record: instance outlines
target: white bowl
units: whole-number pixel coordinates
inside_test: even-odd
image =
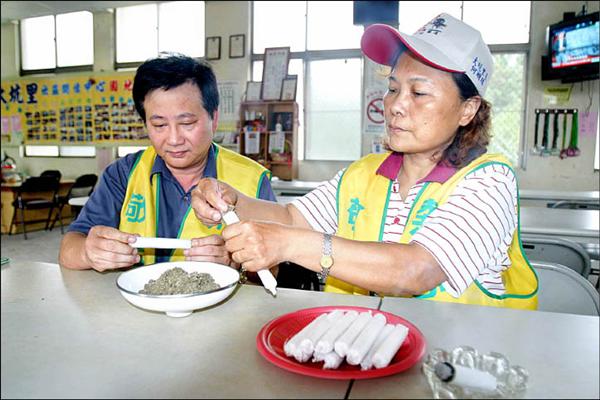
[[[117,279],[116,283],[121,293],[131,304],[144,309],[163,312],[172,317],[184,317],[189,315],[195,310],[211,306],[227,298],[235,289],[239,280],[239,272],[233,268],[225,265],[209,262],[182,261],[161,263],[140,267],[121,273]],[[209,273],[220,287],[211,291],[188,294],[170,295],[151,295],[138,293],[150,279],[158,279],[162,273],[177,266],[188,272]]]

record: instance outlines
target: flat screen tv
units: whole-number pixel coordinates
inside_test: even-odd
[[[599,44],[600,40],[599,21],[599,13],[595,12],[573,18],[548,26],[547,31],[548,54],[547,61],[549,63],[546,67],[550,76],[554,79],[560,79],[564,82],[577,82],[587,80],[598,79],[599,75],[600,59]]]

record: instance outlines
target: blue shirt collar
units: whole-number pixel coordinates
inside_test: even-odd
[[[207,162],[203,174],[203,178],[209,177],[217,179],[216,158],[215,144],[213,142],[209,148]],[[161,157],[157,155],[154,162],[151,172],[150,180],[154,174],[159,173],[164,176],[172,177],[172,174]]]

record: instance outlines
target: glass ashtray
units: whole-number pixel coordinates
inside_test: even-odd
[[[526,369],[516,365],[511,367],[509,360],[502,354],[495,352],[481,354],[474,348],[467,346],[460,346],[449,352],[445,350],[436,348],[428,354],[422,366],[423,371],[432,390],[434,398],[439,399],[472,398],[519,398],[526,392],[529,374]],[[451,382],[445,382],[439,379],[435,372],[435,365],[441,362],[445,362],[486,372],[494,376],[497,380],[496,390],[492,391],[484,391],[470,387],[456,385]]]

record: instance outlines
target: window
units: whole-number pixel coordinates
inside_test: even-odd
[[[282,2],[255,1],[253,11],[253,80],[262,81],[262,63],[265,47],[290,46],[292,52],[288,72],[299,76],[296,101],[299,105],[299,119],[301,123],[298,138],[299,160],[353,160],[359,158],[361,140],[360,117],[362,55],[359,49],[362,27],[353,26],[353,8],[352,1],[331,2],[327,1]]]
[[[134,153],[147,148],[149,146],[118,146],[117,149],[117,157],[120,158],[124,157],[129,154]]]
[[[61,157],[71,157],[90,158],[94,158],[96,155],[96,146],[60,146],[59,153]]]
[[[21,66],[22,74],[28,74],[44,72],[59,72],[63,69],[91,69],[94,61],[93,24],[93,13],[86,11],[24,19],[20,21],[21,49],[22,62]]]
[[[138,64],[149,58],[155,57],[161,52],[177,52],[193,57],[204,57],[205,27],[205,5],[203,1],[191,1],[189,2],[170,2],[140,5],[118,8],[116,10],[116,62],[118,68],[130,67],[134,64]]]
[[[255,1],[253,9],[253,81],[262,80],[262,61],[265,47],[290,46],[292,51],[289,72],[303,77],[303,85],[298,87],[297,101],[301,110],[300,121],[304,122],[306,129],[299,133],[299,159],[316,160],[353,160],[360,157],[361,129],[361,99],[360,86],[362,70],[362,54],[359,48],[363,28],[352,25],[352,1],[329,2],[313,1],[274,2]],[[446,12],[465,21],[480,30],[495,59],[496,69],[485,97],[493,104],[493,137],[489,147],[490,152],[502,152],[517,165],[523,149],[526,72],[529,38],[530,2],[508,1],[481,2],[477,1],[399,1],[399,26],[401,31],[412,33],[437,14]],[[293,62],[300,62],[303,74],[292,70]]]
[[[25,157],[59,157],[59,151],[58,146],[54,145],[25,145]]]
[[[94,158],[96,155],[96,146],[70,146],[48,145],[25,145],[24,148],[25,153],[23,154],[27,157],[55,157],[88,158]]]

